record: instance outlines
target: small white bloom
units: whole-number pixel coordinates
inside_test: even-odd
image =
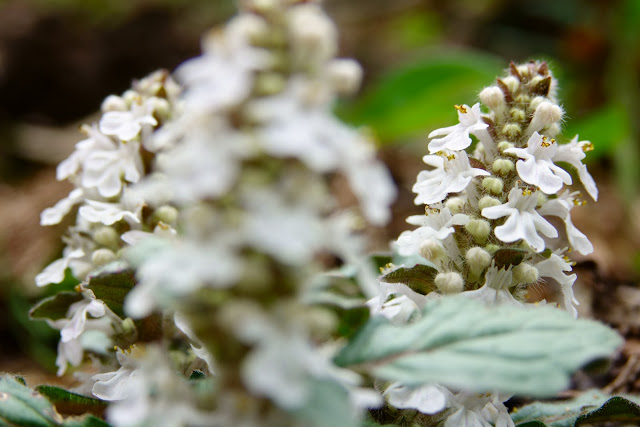
[[[555,161],[567,162],[576,168],[580,179],[589,195],[595,200],[597,201],[598,195],[598,190],[595,182],[582,161],[586,156],[585,152],[593,149],[593,145],[588,141],[578,141],[578,135],[570,142],[571,143],[559,145],[556,153],[552,160]]]
[[[144,261],[137,271],[139,282],[131,291],[125,300],[125,313],[134,318],[140,318],[149,315],[155,308],[169,306],[176,297],[188,294],[202,287],[226,288],[232,285],[242,272],[243,262],[237,257],[235,246],[240,243],[231,239],[235,236],[219,234],[205,243],[175,241]]]
[[[130,397],[131,390],[130,383],[138,373],[136,369],[139,362],[137,361],[143,356],[143,350],[135,346],[128,350],[116,349],[116,359],[121,367],[116,371],[94,375],[92,379],[96,381],[92,390],[93,395],[103,400],[110,401],[116,401],[126,399]]]
[[[524,182],[538,186],[545,194],[554,194],[561,189],[563,184],[571,184],[572,180],[570,174],[560,167],[555,165],[552,159],[555,157],[558,150],[558,146],[554,140],[542,136],[536,132],[530,137],[526,148],[510,148],[504,151],[506,153],[512,153],[524,160],[518,160],[516,167],[519,175]]]
[[[65,271],[73,260],[82,258],[86,255],[82,249],[78,248],[77,249],[67,250],[63,257],[51,263],[40,273],[36,276],[35,281],[37,286],[45,286],[49,284],[63,282]]]
[[[78,203],[84,199],[84,191],[80,188],[76,188],[70,192],[70,194],[56,203],[53,207],[45,209],[41,214],[40,224],[44,226],[58,224],[71,210]]]
[[[464,214],[460,214],[452,215],[448,208],[430,210],[427,215],[417,215],[407,218],[408,223],[420,227],[411,231],[404,231],[397,240],[396,245],[398,249],[398,253],[403,256],[410,256],[418,253],[423,242],[428,239],[434,239],[443,241],[455,231],[452,225],[464,225],[469,222],[469,217]]]
[[[481,212],[484,217],[495,220],[504,217],[508,217],[507,221],[502,225],[495,228],[494,233],[501,241],[509,243],[522,239],[537,252],[543,251],[545,247],[544,240],[538,235],[538,231],[548,237],[554,238],[558,236],[557,230],[535,210],[538,199],[536,194],[529,191],[514,187],[509,194],[507,203],[492,207],[484,208]]]
[[[144,102],[140,99],[132,103],[130,111],[108,111],[104,113],[99,123],[99,127],[100,131],[107,135],[115,136],[122,141],[130,141],[140,134],[144,125],[155,126],[159,123],[153,116],[153,102]]]
[[[425,414],[434,414],[440,412],[448,407],[448,402],[453,399],[453,394],[445,387],[435,384],[428,384],[416,387],[410,387],[398,382],[393,383],[385,390],[384,395],[390,404],[396,408],[403,409],[414,409]]]
[[[119,143],[110,150],[94,150],[86,156],[82,164],[83,170],[81,180],[82,186],[89,188],[96,188],[102,197],[112,197],[119,194],[123,185],[122,178],[131,183],[138,182],[143,172],[142,162],[139,150],[140,144],[134,140],[126,143]]]
[[[94,223],[101,223],[105,225],[112,225],[119,221],[125,220],[131,224],[135,224],[140,223],[140,217],[142,205],[135,207],[135,211],[128,210],[127,207],[120,203],[109,203],[92,200],[87,200],[83,206],[79,210],[79,215],[88,221]]]
[[[115,141],[100,132],[95,125],[93,126],[83,125],[80,130],[87,134],[88,138],[77,143],[74,152],[57,166],[56,176],[58,180],[64,180],[77,173],[89,155],[97,151],[108,151],[113,150],[117,147]]]
[[[437,136],[442,136],[444,137],[434,139],[430,142],[428,147],[431,154],[445,149],[454,151],[463,150],[470,146],[471,142],[470,134],[474,134],[489,127],[483,120],[481,115],[479,103],[476,103],[472,108],[467,105],[457,106],[459,120],[459,124],[452,126],[436,130],[429,134],[429,138]]]
[[[464,151],[452,152],[444,150],[440,155],[425,155],[422,161],[435,169],[428,171],[421,171],[418,175],[416,184],[413,187],[413,192],[419,195],[414,200],[414,204],[431,204],[440,202],[446,198],[448,194],[463,191],[471,181],[473,177],[491,175],[487,171],[480,169],[471,167],[467,154]]]
[[[249,17],[243,14],[229,23],[224,34],[211,33],[203,39],[203,54],[184,63],[176,70],[176,79],[184,85],[185,89],[183,98],[185,102],[185,110],[190,114],[202,115],[228,109],[238,104],[248,96],[252,88],[253,72],[266,64],[268,59],[267,52],[261,49],[251,46],[245,32],[235,30],[246,23],[240,22],[247,19],[254,21],[261,20],[257,16]],[[255,23],[260,26],[260,21]]]
[[[567,275],[564,273],[572,271],[571,264],[556,253],[553,253],[549,258],[537,263],[535,266],[538,270],[541,277],[546,277],[554,279],[560,286],[564,299],[564,308],[576,318],[578,314],[575,305],[579,304],[574,295],[572,286],[577,278],[576,274]]]
[[[515,299],[509,289],[512,285],[512,273],[511,268],[506,268],[499,269],[493,264],[487,271],[485,275],[485,283],[481,288],[476,290],[463,292],[464,295],[470,298],[480,300],[484,302],[497,305],[501,304],[522,305],[522,303]]]
[[[579,192],[571,192],[567,190],[556,199],[549,200],[537,211],[542,215],[559,217],[565,222],[567,237],[572,248],[573,248],[583,255],[589,254],[593,252],[593,246],[586,236],[575,227],[571,220],[570,211],[575,205]]]
[[[177,328],[185,334],[193,343],[190,344],[195,356],[199,358],[205,362],[210,373],[214,373],[214,362],[213,355],[209,352],[191,329],[187,320],[182,313],[176,312],[174,315],[174,322]]]
[[[503,402],[509,399],[509,396],[502,396],[496,393],[489,393],[481,394],[462,391],[454,395],[448,402],[448,406],[456,411],[447,417],[443,424],[443,427],[515,427],[515,424],[509,415],[508,410]]]

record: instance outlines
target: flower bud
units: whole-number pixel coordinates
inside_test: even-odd
[[[508,123],[503,127],[502,131],[505,135],[511,139],[515,139],[519,137],[522,131],[522,129],[520,125],[516,123]]]
[[[445,206],[449,209],[452,214],[455,214],[460,213],[465,204],[465,200],[463,198],[459,197],[451,197],[445,202]]]
[[[500,158],[495,160],[492,166],[494,172],[498,174],[503,176],[507,175],[515,169],[515,166],[513,162],[507,159],[500,159]]]
[[[130,90],[125,91],[122,96],[122,98],[126,104],[128,109],[134,102],[139,102],[141,97],[139,93],[136,91],[130,89]]]
[[[442,244],[438,240],[432,239],[427,239],[421,243],[418,252],[422,257],[434,263],[438,263],[446,257],[446,252]]]
[[[501,110],[505,105],[505,99],[504,94],[501,89],[496,86],[492,86],[484,89],[480,92],[479,97],[482,102],[491,109],[495,111]]]
[[[539,191],[536,193],[537,197],[537,202],[536,207],[539,208],[547,202],[548,198],[542,191]]]
[[[474,240],[478,243],[482,243],[486,242],[491,230],[490,223],[483,219],[472,219],[465,225],[465,229],[474,237]]]
[[[117,258],[115,253],[109,249],[101,248],[94,251],[91,258],[94,265],[99,266],[105,265],[113,261]]]
[[[162,119],[166,119],[170,116],[171,112],[171,107],[169,103],[166,99],[155,97],[151,97],[153,98],[149,98],[147,102],[151,105],[152,109],[156,114],[156,115]]]
[[[111,248],[118,248],[120,244],[120,237],[118,233],[111,227],[106,226],[102,226],[96,230],[93,234],[93,240],[100,245],[105,246]]]
[[[510,143],[509,141],[503,140],[498,143],[498,149],[502,152],[503,152],[507,149],[512,148],[514,148],[514,144]]]
[[[478,208],[481,210],[485,208],[499,205],[503,204],[498,199],[488,196],[484,196],[479,200],[478,204]]]
[[[539,278],[539,271],[533,266],[527,263],[521,263],[513,268],[512,272],[513,274],[513,285],[532,283],[538,282]]]
[[[346,95],[354,93],[359,88],[362,77],[362,68],[357,62],[351,59],[333,59],[328,66],[328,72],[333,88],[337,93]]]
[[[531,111],[535,111],[538,107],[538,106],[544,102],[548,102],[548,100],[546,97],[542,96],[537,96],[532,100],[530,101],[529,107]]]
[[[520,85],[519,79],[513,76],[508,76],[502,79],[503,82],[507,87],[511,93],[513,93],[518,90],[518,89]]]
[[[316,4],[306,4],[292,8],[289,13],[288,21],[290,34],[295,55],[299,61],[303,61],[307,60],[313,63],[321,62],[326,60],[334,55],[337,49],[337,36],[336,29],[331,21]]]
[[[175,207],[168,205],[163,205],[154,211],[153,216],[154,220],[163,222],[170,225],[175,224],[178,218],[178,211]]]
[[[491,254],[493,254],[498,250],[502,248],[498,245],[494,244],[488,244],[484,246],[484,249]]]
[[[502,194],[504,186],[502,179],[498,178],[491,177],[483,178],[482,184],[483,188],[492,193],[496,195]]]
[[[104,112],[115,111],[126,111],[128,108],[126,103],[121,97],[114,95],[110,95],[106,97],[101,106],[101,110]]]
[[[474,275],[478,275],[488,267],[491,263],[492,256],[487,251],[482,248],[478,247],[471,247],[466,253],[465,257],[471,271]]]
[[[453,272],[448,272],[446,273],[440,273],[435,276],[434,282],[437,288],[441,293],[446,294],[461,293],[464,289],[464,281],[462,277],[459,273]]]
[[[257,75],[254,86],[255,93],[258,95],[263,96],[275,95],[283,91],[286,85],[284,78],[280,73],[272,72],[265,72]]]
[[[526,133],[531,134],[544,128],[552,125],[561,120],[563,113],[562,109],[557,105],[548,101],[546,101],[541,103],[536,109]]]
[[[526,119],[526,115],[525,111],[519,108],[512,108],[509,112],[511,119],[517,122],[522,122]]]

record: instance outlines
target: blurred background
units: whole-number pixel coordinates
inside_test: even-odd
[[[325,4],[341,33],[341,56],[357,58],[366,72],[361,92],[336,106],[336,113],[355,126],[367,126],[401,189],[392,224],[377,233],[378,250],[408,227],[403,219],[422,210],[413,205],[412,187],[428,142],[426,135],[433,129],[454,124],[457,118],[453,105],[477,103],[477,93],[504,72],[510,61],[546,60],[560,83],[559,97],[566,112],[565,140],[579,134],[581,140],[591,140],[596,147],[585,160],[600,189],[600,201],[572,211],[574,223],[592,240],[596,250],[577,264],[582,314],[599,318],[619,328],[631,340],[640,333],[640,293],[637,289],[640,261],[640,0],[537,0],[531,3],[512,0],[325,0]],[[199,37],[206,29],[226,21],[234,12],[233,0],[0,0],[0,371],[27,373],[33,383],[52,381],[58,332],[27,319],[28,307],[51,290],[36,289],[32,278],[61,253],[60,238],[67,224],[47,229],[39,225],[39,213],[70,192],[70,185],[55,181],[55,165],[69,155],[81,137],[77,126],[97,120],[96,112],[105,96],[125,91],[133,80],[159,68],[173,69],[184,60],[199,53]],[[620,367],[626,366],[632,355],[640,355],[640,345],[626,348]],[[636,390],[639,366],[621,389]]]

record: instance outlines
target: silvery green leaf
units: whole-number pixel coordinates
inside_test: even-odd
[[[403,325],[394,325],[382,317],[374,317],[336,357],[336,364],[366,370],[381,379],[402,382],[407,385],[418,385],[431,382],[480,392],[491,391],[536,396],[550,396],[567,387],[571,373],[588,362],[608,356],[624,342],[616,332],[602,324],[589,320],[577,320],[564,311],[548,306],[489,306],[459,295],[429,301],[423,310],[422,317],[414,323]]]
[[[305,420],[305,425],[316,427],[332,427],[336,426],[347,427],[357,427],[358,423],[351,405],[347,391],[337,383],[330,381],[316,380],[311,384],[310,396],[306,405],[295,413],[296,415]]]
[[[570,427],[584,423],[592,424],[610,421],[640,421],[640,398],[632,396],[609,396],[596,389],[583,392],[580,396],[570,400],[550,403],[536,402],[517,409],[510,415],[518,426],[527,426]]]
[[[114,264],[114,268],[97,273],[90,276],[85,288],[92,290],[96,298],[103,301],[109,308],[120,317],[125,318],[123,307],[124,300],[129,292],[135,284],[135,279],[134,272],[125,264],[119,264],[120,268],[115,268],[119,266]]]

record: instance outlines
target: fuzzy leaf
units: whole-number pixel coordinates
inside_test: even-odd
[[[500,249],[495,252],[493,258],[497,267],[500,268],[519,265],[523,260],[526,253],[524,250],[519,249],[503,248],[505,249]]]
[[[123,310],[124,299],[135,284],[135,278],[133,270],[126,268],[115,268],[110,270],[106,270],[90,277],[86,286],[89,289],[93,291],[96,297],[104,302],[114,313],[123,318],[125,317]]]
[[[10,425],[37,427],[50,427],[57,426],[62,419],[56,412],[51,403],[44,397],[34,392],[20,382],[8,375],[3,375],[0,379],[0,421]]]
[[[82,300],[82,295],[75,292],[61,292],[53,296],[47,298],[41,301],[30,310],[29,314],[32,319],[45,319],[56,320],[65,318],[70,305],[81,300]]]
[[[417,264],[410,268],[400,267],[380,277],[380,281],[387,283],[401,283],[406,285],[413,290],[418,293],[425,295],[435,289],[434,281],[437,271],[435,268],[421,264]]]
[[[628,396],[620,396],[612,397],[597,390],[589,390],[572,400],[550,403],[538,402],[527,405],[514,411],[511,416],[518,427],[570,427],[587,424],[601,423],[611,421],[640,421],[640,398]]]
[[[567,387],[571,373],[592,360],[609,356],[623,341],[615,331],[599,323],[589,320],[576,320],[569,314],[556,308],[545,306],[489,306],[459,295],[430,301],[423,310],[423,316],[415,322],[407,325],[394,325],[382,317],[374,317],[337,356],[335,362],[341,366],[355,366],[385,380],[400,381],[408,385],[418,385],[431,382],[482,392],[493,390],[509,393],[536,396],[550,396]]]
[[[82,415],[87,413],[91,413],[97,415],[102,416],[107,406],[107,402],[94,398],[70,392],[64,389],[54,386],[42,385],[35,388],[35,390],[46,397],[50,402],[54,404],[58,412],[65,415]]]

